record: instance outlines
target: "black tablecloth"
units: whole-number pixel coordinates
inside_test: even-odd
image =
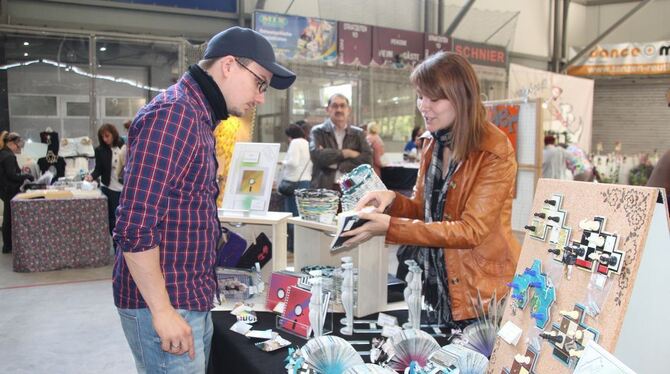
[[[236,318],[227,311],[212,312],[212,317],[214,328],[210,357],[208,368],[208,374],[232,373],[259,374],[286,373],[284,360],[288,353],[288,347],[271,352],[264,352],[253,345],[261,339],[251,339],[230,330],[231,326],[236,322]],[[287,333],[275,328],[275,314],[267,312],[258,312],[258,322],[254,324],[254,330],[263,330],[272,329],[286,339],[297,346],[303,346],[307,340]],[[355,334],[351,336],[344,336],[339,333],[341,327],[340,320],[344,317],[344,313],[333,313],[333,319],[334,335],[342,337],[349,341],[358,340],[365,340],[370,341],[373,337],[380,336],[380,333],[370,334]],[[407,310],[384,312],[396,316],[401,324],[407,321]],[[355,349],[360,352],[370,350],[370,343],[353,345]],[[447,339],[442,337],[435,338],[441,346],[447,344]],[[361,318],[355,320],[364,319],[377,320],[377,314]],[[369,355],[362,355],[364,361],[369,362]],[[356,328],[366,328],[361,325],[356,324]]]
[[[418,168],[394,167],[383,167],[381,170],[381,180],[389,190],[398,190],[400,191],[407,190],[411,191],[416,183]]]

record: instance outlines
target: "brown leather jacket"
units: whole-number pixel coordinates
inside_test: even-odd
[[[471,300],[476,299],[478,289],[484,301],[488,301],[495,289],[499,298],[508,292],[507,283],[512,280],[520,253],[520,246],[511,231],[511,211],[517,167],[514,150],[506,135],[490,123],[485,129],[478,151],[471,153],[454,174],[444,209],[444,222],[424,223],[424,177],[430,163],[435,140],[430,139],[424,144],[422,160],[412,199],[397,193],[389,213],[392,217],[385,241],[390,243],[426,246],[443,248],[446,266],[453,319],[457,321],[476,317]]]

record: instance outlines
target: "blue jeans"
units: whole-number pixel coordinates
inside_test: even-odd
[[[125,335],[134,357],[138,373],[143,374],[165,373],[176,374],[200,374],[205,373],[209,357],[213,328],[211,317],[211,312],[201,312],[176,309],[191,327],[194,340],[195,359],[191,360],[187,353],[180,355],[175,355],[162,350],[160,340],[153,327],[151,314],[149,309],[119,309],[118,310]]]

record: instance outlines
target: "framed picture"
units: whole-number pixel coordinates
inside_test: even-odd
[[[240,142],[235,144],[221,208],[223,211],[238,212],[260,212],[264,213],[268,211],[276,167],[278,159],[280,146],[278,143],[248,143]]]

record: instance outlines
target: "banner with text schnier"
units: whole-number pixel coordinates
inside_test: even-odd
[[[485,80],[505,82],[507,78],[508,55],[504,47],[472,42],[458,39],[452,39],[453,51],[467,58],[474,67],[480,80]]]

